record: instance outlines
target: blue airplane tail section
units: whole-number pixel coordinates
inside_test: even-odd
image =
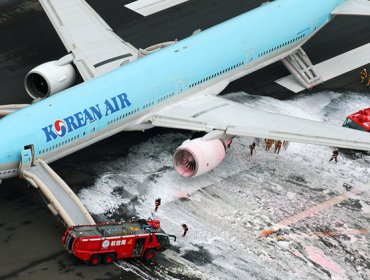
[[[336,8],[332,13],[334,15],[355,15],[370,16],[370,1],[368,0],[348,0]]]

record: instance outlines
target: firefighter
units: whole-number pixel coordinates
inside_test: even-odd
[[[256,143],[254,141],[250,146],[249,144],[250,154],[252,157],[253,153],[254,152],[255,152]]]
[[[185,237],[188,231],[188,226],[186,224],[182,224],[182,227],[184,231],[182,236]]]
[[[158,209],[161,204],[161,198],[157,198],[155,201],[155,211],[156,213]]]
[[[352,188],[352,186],[347,183],[343,183],[343,187],[347,190],[345,191],[350,191]]]
[[[338,150],[334,150],[332,154],[332,156],[329,161],[329,162],[333,160],[334,158],[336,164],[337,162],[337,158],[339,154],[339,151]]]
[[[271,139],[265,139],[265,143],[266,145],[265,150],[268,151],[269,151],[274,141]]]
[[[361,84],[368,85],[369,83],[369,77],[366,69],[365,67],[362,71],[361,69],[360,76]]]
[[[275,153],[278,154],[279,154],[282,144],[282,141],[281,140],[277,140],[276,142],[275,140]]]

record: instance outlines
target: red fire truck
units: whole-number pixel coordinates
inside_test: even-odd
[[[169,237],[173,237],[176,242],[176,236],[166,234],[160,227],[160,220],[140,220],[133,222],[104,223],[95,225],[90,225],[74,226],[68,227],[61,240],[68,252],[91,265],[96,265],[102,262],[108,265],[117,259],[134,258],[142,258],[146,260],[151,260],[156,256],[158,252],[164,251],[170,247]]]
[[[361,130],[368,132],[370,132],[370,108],[366,108],[348,116],[342,126],[354,129]]]

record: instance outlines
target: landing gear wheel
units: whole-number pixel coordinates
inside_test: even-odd
[[[157,251],[153,249],[150,249],[146,251],[144,255],[144,259],[147,261],[153,261],[153,260],[157,254]]]
[[[89,263],[91,266],[95,266],[99,264],[101,262],[101,258],[100,255],[95,255],[97,254],[93,255],[92,255],[90,259]]]
[[[104,264],[110,264],[114,262],[116,258],[115,255],[116,254],[110,253],[109,253],[105,255],[103,259]]]

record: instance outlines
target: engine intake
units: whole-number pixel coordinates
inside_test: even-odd
[[[185,141],[176,151],[173,157],[173,164],[176,171],[181,175],[185,177],[195,177],[204,174],[218,166],[222,162],[225,157],[226,153],[226,145],[224,141],[219,139],[208,140],[208,141],[201,138]]]
[[[68,88],[73,85],[76,79],[76,74],[75,70],[71,64],[58,65],[57,61],[52,61],[40,65],[31,70],[25,77],[25,88],[28,94],[34,99],[42,99],[57,93],[63,90]]]

